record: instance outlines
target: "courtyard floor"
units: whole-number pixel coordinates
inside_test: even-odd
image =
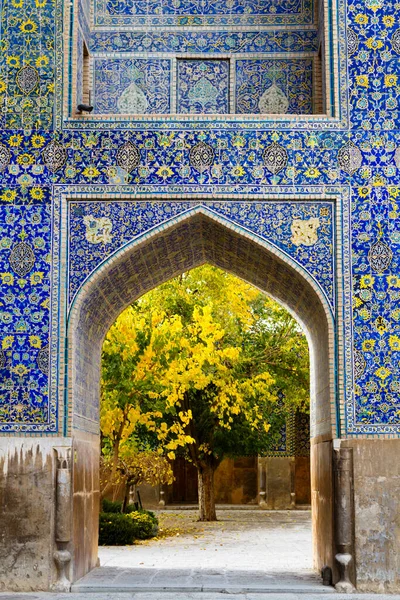
[[[233,592],[272,591],[288,592],[296,590],[303,592],[331,593],[334,589],[322,586],[320,576],[312,570],[311,525],[311,511],[265,511],[255,508],[251,510],[236,510],[228,509],[217,511],[218,522],[198,523],[196,510],[171,510],[159,512],[160,534],[158,538],[130,546],[99,548],[100,567],[72,586],[75,592],[89,591],[98,592],[110,589],[120,592],[127,591],[161,590],[194,592],[199,591]]]
[[[218,522],[197,522],[198,510],[171,510],[156,512],[160,522],[160,535],[158,539],[142,542],[137,545],[121,547],[99,547],[99,555],[101,566],[155,568],[153,567],[173,568],[177,566],[191,568],[215,568],[252,571],[256,567],[264,572],[289,570],[304,571],[312,570],[311,521],[311,511],[264,511],[259,509],[245,510],[224,509],[217,512]]]
[[[319,576],[312,571],[311,542],[311,520],[309,511],[222,510],[218,513],[219,521],[215,523],[197,523],[197,511],[173,509],[159,513],[161,529],[159,538],[129,547],[103,547],[99,549],[101,566],[74,585],[71,594],[38,592],[14,594],[9,592],[0,593],[0,600],[320,600],[322,595],[328,595],[336,600],[347,600],[350,596],[335,593],[334,589],[322,586]],[[400,595],[352,594],[351,600],[400,600]]]

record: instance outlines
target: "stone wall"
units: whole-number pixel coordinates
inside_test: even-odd
[[[400,546],[400,520],[399,505],[400,483],[400,440],[344,440],[341,445],[353,448],[354,470],[355,551],[357,589],[361,591],[372,591],[378,593],[397,593],[400,585],[400,558],[398,550]]]
[[[55,506],[55,447],[71,448],[70,440],[66,438],[48,438],[47,440],[31,438],[20,438],[8,439],[0,438],[0,526],[2,542],[0,546],[0,590],[29,591],[48,590],[56,578],[56,570],[52,555],[55,549],[54,532]]]
[[[100,443],[99,436],[77,433],[74,439],[73,450],[73,458],[74,462],[73,469],[73,496],[72,501],[74,514],[80,516],[75,518],[73,524],[73,548],[72,567],[73,571],[72,580],[76,581],[96,566],[98,557],[98,525],[99,503],[99,477]]]

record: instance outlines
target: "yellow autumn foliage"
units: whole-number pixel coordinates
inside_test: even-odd
[[[121,314],[109,331],[103,346],[102,396],[100,425],[110,453],[112,447],[120,455],[133,450],[132,438],[140,425],[156,435],[160,445],[156,453],[163,453],[172,460],[180,448],[191,448],[191,456],[210,456],[213,452],[212,442],[196,439],[192,399],[202,397],[215,429],[229,432],[238,419],[244,420],[251,429],[268,433],[270,426],[265,419],[264,405],[276,403],[275,379],[268,367],[255,370],[247,367],[238,335],[238,331],[250,334],[258,325],[259,316],[250,306],[261,295],[258,290],[244,282],[209,265],[205,265],[170,281],[145,295]],[[292,340],[284,331],[279,342],[289,356]],[[271,347],[263,350],[261,363],[267,365],[276,350]],[[266,305],[274,301],[264,298]]]

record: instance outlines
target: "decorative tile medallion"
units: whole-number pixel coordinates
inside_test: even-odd
[[[312,59],[270,60],[248,59],[236,61],[236,113],[299,114],[312,114]]]
[[[212,113],[229,113],[229,60],[184,60],[178,60],[177,81],[177,113],[197,113],[201,114]]]
[[[94,100],[95,112],[103,114],[162,114],[170,112],[170,61],[154,59],[96,59],[94,73]]]

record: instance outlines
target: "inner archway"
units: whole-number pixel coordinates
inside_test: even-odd
[[[204,263],[210,263],[247,281],[273,297],[288,308],[301,323],[308,336],[310,351],[311,375],[312,500],[313,508],[314,563],[316,568],[333,564],[331,441],[336,434],[336,412],[334,370],[333,320],[323,293],[302,268],[274,247],[251,235],[245,230],[216,218],[204,209],[194,211],[135,242],[129,243],[101,265],[82,287],[75,300],[70,317],[68,339],[71,364],[68,385],[68,396],[72,414],[71,431],[74,441],[74,554],[72,580],[76,581],[97,563],[98,452],[98,424],[99,384],[101,349],[104,336],[119,313],[131,302],[153,288],[169,279]]]

